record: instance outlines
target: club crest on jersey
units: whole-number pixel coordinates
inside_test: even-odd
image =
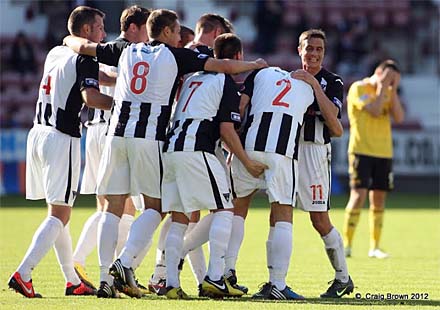
[[[231,112],[231,120],[238,122],[242,121],[241,120],[240,114],[235,112]]]
[[[197,57],[200,59],[204,59],[209,57],[209,55],[205,54],[199,54]]]
[[[325,90],[326,92],[327,82],[324,78],[321,78],[320,85],[324,92]]]
[[[368,94],[363,94],[365,95],[361,95],[360,98],[361,101],[367,101],[369,98]]]
[[[86,78],[85,81],[85,85],[88,86],[99,87],[99,83],[98,80],[91,78]]]

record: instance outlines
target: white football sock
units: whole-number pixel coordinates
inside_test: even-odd
[[[156,253],[156,259],[155,268],[153,276],[153,282],[157,283],[161,279],[166,279],[166,273],[165,250],[165,244],[168,232],[170,228],[172,221],[171,216],[168,216],[162,225],[158,241]]]
[[[286,286],[285,280],[289,266],[292,250],[292,224],[288,222],[276,222],[273,234],[272,245],[272,253],[270,254],[274,256],[272,263],[273,272],[272,276],[273,280],[271,281],[279,290],[283,290]]]
[[[202,283],[206,274],[206,265],[205,258],[203,250],[204,249],[200,246],[193,250],[188,253],[189,263],[194,276],[196,280],[198,285]],[[191,233],[189,232],[194,229],[198,223],[190,222],[187,229],[186,234],[187,234]]]
[[[119,226],[118,238],[115,255],[118,257],[126,243],[130,229],[131,226],[134,220],[134,216],[127,214],[123,214],[120,221]]]
[[[81,283],[81,281],[75,271],[74,268],[72,253],[72,242],[70,233],[69,222],[59,234],[54,244],[54,248],[57,258],[66,281],[72,283],[73,285],[77,285]]]
[[[132,266],[133,270],[136,270],[140,265],[151,247],[152,243],[152,239],[150,239],[150,240],[146,246],[138,255],[134,260]]]
[[[109,273],[109,269],[113,262],[114,254],[118,237],[119,226],[120,218],[117,216],[109,212],[104,212],[99,223],[98,228],[98,255],[100,270],[100,281],[104,281],[111,285],[113,284],[113,277]]]
[[[31,278],[31,272],[41,260],[47,253],[53,245],[58,236],[62,230],[64,226],[62,222],[57,218],[53,216],[48,216],[40,225],[34,234],[31,244],[28,249],[21,263],[17,269],[21,276],[24,282],[28,282]]]
[[[166,254],[166,271],[167,275],[166,280],[166,286],[176,287],[174,288],[180,287],[179,274],[178,267],[180,260],[183,242],[184,235],[187,228],[187,225],[175,222],[172,222],[167,235],[165,250]]]
[[[131,227],[129,234],[128,239],[125,246],[122,251],[119,257],[123,266],[129,268],[133,266],[133,261],[141,252],[147,245],[150,241],[155,231],[159,225],[161,221],[161,214],[157,211],[153,209],[147,209],[134,221]]]
[[[222,211],[214,213],[209,234],[209,241],[210,257],[208,269],[207,274],[211,280],[216,281],[220,279],[223,275],[224,267],[224,258],[229,242],[232,227],[232,223],[233,213],[230,211]]]
[[[83,266],[84,267],[86,263],[86,259],[89,254],[93,251],[97,244],[97,229],[99,221],[103,213],[102,211],[97,211],[91,215],[87,220],[84,225],[73,255],[73,261]]]
[[[270,226],[267,242],[266,240],[266,250],[267,266],[269,273],[269,282],[271,282],[272,284],[273,278],[273,266],[272,268],[274,258],[272,254],[272,244],[274,228],[273,226]]]
[[[331,231],[327,235],[322,237],[328,257],[335,271],[335,278],[343,282],[347,282],[349,278],[345,255],[344,250],[343,242],[340,234],[334,226]]]
[[[225,274],[231,269],[236,270],[236,263],[238,256],[239,251],[244,237],[244,218],[240,216],[235,215],[233,218],[232,225],[231,235],[227,251],[225,257],[225,268],[224,272]]]
[[[188,252],[201,246],[209,240],[209,234],[214,213],[210,213],[202,218],[197,224],[191,231],[190,233],[186,234],[183,247],[182,254],[184,258],[188,253]]]

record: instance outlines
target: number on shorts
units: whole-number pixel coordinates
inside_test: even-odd
[[[146,76],[148,75],[149,71],[149,64],[146,62],[142,61],[137,63],[133,66],[133,77],[131,80],[130,86],[130,90],[135,94],[140,94],[145,91],[145,90],[147,86],[147,80]],[[140,86],[138,89],[137,86],[138,82],[140,80]]]
[[[272,105],[277,106],[289,107],[289,104],[285,102],[281,101],[286,94],[290,91],[291,87],[291,83],[289,79],[282,79],[276,82],[277,87],[278,86],[283,85],[281,84],[286,83],[285,87],[284,88],[277,96],[274,100],[273,99]]]
[[[323,200],[323,194],[322,185],[318,184],[320,185],[311,185],[310,187],[312,190],[312,199],[313,201],[316,200],[317,193],[319,193],[319,200]]]

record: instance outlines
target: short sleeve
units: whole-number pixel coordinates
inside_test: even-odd
[[[204,54],[196,52],[192,50],[185,48],[176,48],[168,47],[173,54],[176,60],[178,68],[178,75],[181,76],[190,73],[194,72],[203,71],[205,64],[209,57],[209,55]]]
[[[250,75],[248,75],[241,88],[240,87],[240,92],[243,94],[245,94],[251,98],[252,98],[254,87],[254,82],[256,74],[261,70],[259,68],[258,70],[254,70]]]
[[[103,63],[108,65],[117,67],[118,65],[119,59],[123,51],[127,46],[131,44],[131,43],[124,41],[113,41],[115,42],[111,42],[104,45],[98,45],[96,51],[97,58],[99,62]]]
[[[351,86],[348,93],[347,100],[348,105],[349,105],[358,109],[361,110],[368,104],[371,102],[371,97],[365,94],[363,94],[362,90],[362,86],[360,82],[356,82],[351,85]]]
[[[96,58],[90,56],[78,55],[76,66],[77,76],[77,81],[80,87],[80,92],[86,88],[91,88],[89,87],[95,88],[99,90],[99,65]]]
[[[340,119],[341,118],[341,114],[343,98],[343,82],[342,80],[339,76],[335,76],[335,78],[327,87],[326,95],[333,103],[339,109],[338,114],[338,118]]]
[[[241,124],[241,119],[239,111],[240,98],[236,84],[233,80],[229,75],[225,75],[225,79],[223,93],[220,104],[218,113],[217,114],[217,120],[220,122],[233,122],[236,128]]]

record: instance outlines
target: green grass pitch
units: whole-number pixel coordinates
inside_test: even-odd
[[[327,283],[334,275],[325,253],[321,239],[311,226],[308,214],[298,210],[294,211],[294,234],[293,252],[287,282],[296,291],[306,297],[307,301],[289,302],[252,301],[247,297],[237,300],[216,301],[196,298],[197,288],[189,266],[185,265],[181,276],[182,288],[195,298],[189,301],[170,301],[165,298],[150,296],[137,300],[126,297],[119,300],[104,300],[93,297],[64,297],[64,280],[53,251],[49,252],[33,272],[33,280],[36,291],[44,295],[43,299],[27,299],[7,289],[7,279],[18,265],[31,241],[34,232],[47,214],[43,201],[29,202],[20,197],[2,197],[0,211],[0,309],[150,309],[154,310],[179,309],[326,309],[430,309],[440,308],[440,245],[439,196],[427,196],[391,194],[388,200],[382,240],[382,248],[391,254],[391,258],[384,260],[371,259],[367,257],[368,245],[368,212],[364,208],[355,237],[352,257],[348,259],[349,270],[356,287],[354,291],[362,297],[356,300],[354,293],[339,300],[323,300],[317,297],[328,287]],[[257,290],[259,284],[266,281],[268,276],[265,264],[265,242],[268,231],[268,210],[264,198],[258,197],[253,204],[246,222],[244,242],[240,253],[237,269],[240,283],[248,285],[252,294]],[[84,222],[93,211],[93,197],[80,196],[72,213],[71,228],[72,239],[75,246]],[[142,284],[146,284],[153,270],[157,237],[156,233],[151,250],[136,274]],[[334,225],[341,231],[343,220],[343,207],[347,200],[347,196],[336,196],[332,201],[333,209],[330,213]],[[87,271],[97,285],[99,276],[96,250],[87,260]],[[388,294],[408,296],[408,300],[387,300]],[[366,298],[373,295],[377,299]]]

